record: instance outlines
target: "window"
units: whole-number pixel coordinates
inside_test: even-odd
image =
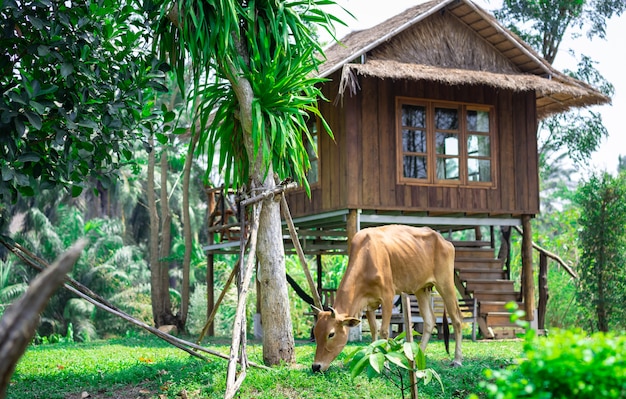
[[[305,145],[309,158],[310,164],[310,168],[306,176],[308,181],[311,186],[319,182],[319,178],[318,137],[319,139],[317,118],[313,117],[310,117],[307,122],[307,126],[310,134],[311,140],[309,140],[306,136],[303,138]]]
[[[476,184],[492,186],[494,180],[492,170],[493,120],[493,107],[477,105],[426,101],[398,98],[397,103],[398,134],[402,150],[398,160],[401,172],[400,180],[405,182],[444,183],[460,185]]]

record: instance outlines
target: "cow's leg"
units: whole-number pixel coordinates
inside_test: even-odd
[[[372,338],[372,342],[376,341],[378,336],[378,333],[376,320],[375,311],[368,308],[366,311],[366,315],[369,325]]]
[[[385,294],[382,301],[381,308],[382,315],[381,318],[380,335],[382,339],[388,339],[389,335],[391,316],[392,318],[393,304],[393,293],[390,295]]]
[[[436,320],[435,319],[434,312],[432,307],[431,292],[432,291],[428,288],[425,289],[422,289],[415,293],[416,298],[418,302],[420,313],[423,319],[424,324],[422,337],[420,343],[420,347],[424,352],[434,329]]]
[[[455,343],[455,355],[453,363],[454,366],[461,366],[462,362],[462,353],[461,349],[462,335],[462,321],[461,314],[456,296],[456,290],[453,284],[445,287],[437,287],[437,289],[443,299],[446,310],[451,320],[454,329]]]

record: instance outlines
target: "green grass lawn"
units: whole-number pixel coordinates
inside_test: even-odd
[[[94,398],[224,398],[227,361],[212,357],[208,363],[203,361],[150,336],[78,344],[54,344],[29,348],[19,363],[8,390],[8,399],[53,399],[60,398],[79,399],[84,391]],[[251,368],[239,394],[239,398],[401,398],[400,392],[392,383],[383,378],[368,379],[363,376],[351,379],[349,370],[342,365],[342,359],[358,345],[349,345],[326,373],[314,375],[310,370],[315,347],[312,343],[299,342],[296,349],[297,364],[287,367],[278,367],[269,371]],[[430,341],[427,352],[428,366],[439,372],[445,388],[443,393],[438,383],[419,386],[419,398],[464,398],[476,391],[484,368],[498,369],[509,364],[522,353],[522,341],[490,341],[474,342],[463,340],[464,364],[462,368],[452,368],[441,341]],[[248,348],[249,360],[262,364],[262,346],[250,341]],[[227,353],[229,347],[228,340],[221,339],[204,343],[207,347]]]

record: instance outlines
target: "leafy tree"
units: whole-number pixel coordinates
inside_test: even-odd
[[[579,242],[581,252],[579,265],[580,285],[578,292],[578,304],[583,322],[590,325],[590,329],[606,332],[613,328],[624,325],[626,314],[623,304],[626,299],[626,230],[626,174],[622,173],[619,177],[614,177],[606,173],[593,175],[579,187],[576,199],[581,208]]]
[[[224,174],[227,186],[246,187],[249,193],[255,194],[276,187],[275,173],[279,179],[293,177],[307,187],[306,172],[310,165],[304,139],[311,139],[305,123],[310,114],[321,118],[316,104],[321,92],[315,85],[322,80],[313,77],[320,60],[321,49],[314,37],[310,24],[316,24],[330,31],[335,18],[321,10],[319,6],[334,4],[332,0],[288,1],[256,1],[216,0],[210,1],[183,0],[165,2],[162,13],[168,17],[160,21],[159,49],[170,61],[182,87],[187,56],[191,61],[192,78],[191,97],[194,101],[199,129],[194,126],[200,149],[207,148],[208,165],[217,154],[220,168]],[[257,252],[263,324],[263,343],[264,359],[267,364],[292,363],[295,358],[285,271],[284,251],[281,231],[279,202],[269,199],[262,204]]]
[[[626,3],[622,0],[504,0],[502,8],[495,12],[496,17],[537,50],[549,63],[553,63],[558,53],[563,39],[567,33],[577,37],[584,33],[589,37],[605,38],[606,21],[614,15],[618,16],[626,10]],[[579,163],[588,159],[592,153],[598,149],[600,142],[608,133],[602,123],[601,114],[589,111],[573,111],[551,117],[544,121],[541,128],[545,131],[540,144],[540,157],[542,169],[551,165],[559,158],[562,152],[566,152],[571,159]],[[614,91],[613,86],[602,77],[595,68],[592,60],[583,55],[579,63],[577,71],[565,71],[572,76],[590,84],[608,96],[612,95]]]
[[[0,203],[16,202],[19,196],[32,196],[46,188],[68,188],[75,197],[81,192],[88,177],[96,177],[104,187],[109,187],[121,165],[133,161],[132,148],[135,141],[144,139],[138,124],[152,115],[151,91],[165,89],[158,81],[163,75],[159,68],[160,64],[151,57],[143,36],[142,18],[126,0],[102,0],[74,3],[39,0],[4,0],[0,8],[0,128],[3,133],[0,137]]]

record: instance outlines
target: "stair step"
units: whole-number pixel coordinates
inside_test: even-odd
[[[514,291],[514,282],[510,280],[505,280],[501,279],[497,280],[488,280],[484,279],[482,280],[468,280],[466,283],[466,288],[468,292],[477,291],[500,292],[506,293]]]
[[[499,340],[510,339],[514,339],[519,338],[519,336],[524,334],[524,329],[519,327],[496,327],[491,329],[494,335],[494,339]]]
[[[511,314],[508,312],[488,312],[485,317],[489,327],[519,327],[515,324],[510,321]]]
[[[511,302],[511,301],[515,302],[519,300],[520,294],[519,292],[507,291],[508,292],[487,291],[475,290],[472,295],[481,303],[485,301]]]
[[[479,311],[480,315],[485,315],[491,312],[503,312],[501,313],[508,312],[505,305],[509,302],[501,301],[485,301],[480,301],[479,307]],[[522,304],[521,302],[516,302],[521,309]]]
[[[457,249],[462,248],[484,248],[489,247],[489,248],[493,253],[493,248],[490,248],[492,242],[488,241],[462,241],[452,240],[454,241],[450,241]]]
[[[502,270],[502,261],[498,259],[488,258],[481,259],[473,258],[455,258],[455,268],[460,270],[463,269],[495,269]]]
[[[462,281],[477,280],[495,280],[504,279],[505,275],[504,271],[500,269],[487,269],[479,268],[475,269],[469,268],[467,269],[459,269],[459,276]]]
[[[495,259],[495,252],[493,248],[474,248],[458,247],[454,249],[456,250],[456,258],[470,258],[491,259]]]

